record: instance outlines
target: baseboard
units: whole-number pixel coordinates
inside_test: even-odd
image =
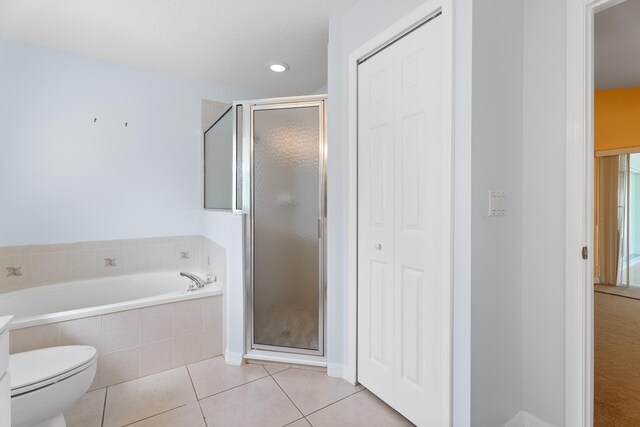
[[[254,349],[245,354],[244,358],[250,360],[256,360],[264,362],[291,363],[291,364],[312,366],[325,368],[327,365],[326,359],[320,356],[312,355],[296,354],[280,352],[259,350]]]
[[[241,353],[230,352],[227,348],[225,352],[224,356],[226,364],[236,366],[242,366],[244,362],[244,355]]]
[[[542,420],[525,411],[521,411],[512,419],[506,423],[504,427],[553,427],[553,425]]]
[[[347,371],[347,365],[340,363],[327,363],[327,375],[330,377],[340,378],[344,379],[349,382],[346,375]]]
[[[344,376],[345,366],[341,363],[327,363],[327,375],[331,377],[338,378],[344,378]]]

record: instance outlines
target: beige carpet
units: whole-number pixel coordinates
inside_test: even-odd
[[[630,292],[628,296],[620,296],[621,289],[615,289],[616,294],[599,292],[597,285],[594,297],[594,421],[594,427],[611,427],[640,426],[640,354],[640,301],[637,292]]]

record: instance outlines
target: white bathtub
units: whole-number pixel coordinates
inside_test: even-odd
[[[60,345],[92,345],[98,350],[97,370],[91,389],[101,388],[221,355],[223,351],[223,328],[222,324],[223,298],[221,284],[210,284],[195,292],[186,292],[189,280],[179,276],[179,272],[164,272],[102,278],[30,288],[0,295],[0,316],[7,314],[16,315],[10,326],[10,354]]]
[[[0,315],[15,315],[9,329],[15,329],[36,326],[123,311],[161,304],[165,304],[180,301],[214,296],[222,294],[222,285],[218,283],[208,284],[203,288],[193,292],[186,292],[189,280],[180,276],[178,272],[161,272],[93,279],[38,287],[0,294]]]

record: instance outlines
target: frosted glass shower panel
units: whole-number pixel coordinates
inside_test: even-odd
[[[204,164],[205,186],[204,204],[206,209],[232,210],[232,199],[235,177],[233,173],[234,158],[233,135],[233,123],[231,109],[230,109],[222,116],[205,132],[204,141]]]
[[[321,216],[321,198],[320,149],[321,125],[319,107],[272,108],[253,111],[254,144],[253,149],[253,160],[254,294],[254,344],[318,351],[321,331],[320,325],[321,242],[319,238],[319,220]]]

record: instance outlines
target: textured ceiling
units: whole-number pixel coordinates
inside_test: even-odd
[[[627,1],[598,13],[595,18],[595,89],[610,89],[634,87],[640,87],[640,0],[627,0]]]
[[[12,39],[199,80],[249,90],[266,96],[308,94],[325,85],[327,81],[328,18],[345,13],[358,0],[55,0],[0,0],[0,36]],[[292,67],[287,73],[277,74],[270,71],[266,65],[272,61],[284,61]]]

